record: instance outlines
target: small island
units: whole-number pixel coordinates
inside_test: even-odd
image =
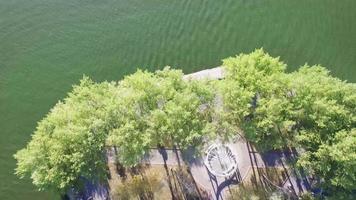
[[[63,198],[80,199],[234,199],[355,199],[356,171],[356,85],[331,76],[327,70],[320,66],[303,66],[293,72],[288,72],[286,64],[258,48],[254,52],[224,59],[221,67],[185,76],[182,71],[167,67],[155,72],[139,70],[117,82],[96,82],[85,76],[63,100],[59,101],[39,123],[29,143],[15,154],[17,162],[16,174],[22,178],[29,177],[39,190],[53,190],[63,194]]]

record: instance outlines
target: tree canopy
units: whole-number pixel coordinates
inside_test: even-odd
[[[22,177],[29,174],[34,184],[41,190],[51,188],[53,189],[64,190],[73,185],[78,185],[81,177],[93,179],[100,179],[99,175],[103,175],[105,160],[103,153],[107,133],[109,126],[106,120],[108,109],[114,102],[114,97],[115,88],[114,84],[105,82],[98,84],[85,77],[73,90],[63,102],[58,102],[45,118],[40,122],[27,147],[17,152],[15,156],[18,162],[16,170],[16,174]]]
[[[117,126],[110,132],[109,140],[110,144],[117,146],[119,150],[120,161],[126,165],[134,165],[150,147],[155,147],[159,145],[167,146],[176,144],[182,148],[188,147],[189,145],[198,144],[201,140],[203,136],[208,134],[209,130],[208,128],[211,121],[211,109],[213,102],[214,96],[209,87],[201,82],[195,81],[184,81],[182,71],[165,69],[155,73],[151,73],[139,71],[121,81],[118,86],[118,92],[120,96],[117,110],[118,114],[115,123]]]
[[[234,126],[240,126],[244,131],[247,138],[259,144],[260,147],[264,149],[279,148],[283,147],[287,141],[286,138],[291,137],[291,132],[290,127],[294,125],[290,115],[291,107],[289,91],[289,81],[284,71],[287,66],[277,58],[273,58],[260,49],[250,54],[242,54],[236,57],[232,57],[224,60],[223,65],[225,68],[226,78],[222,80],[221,93],[223,97],[224,106],[227,111],[227,115],[226,119]]]
[[[315,152],[311,151],[308,151],[303,155],[299,161],[300,165],[309,169],[315,174],[319,177],[323,177],[323,186],[328,190],[326,191],[330,194],[338,195],[340,199],[344,199],[340,195],[347,194],[347,191],[352,191],[355,189],[356,175],[355,168],[356,170],[356,129],[352,129],[349,131],[344,130],[336,133],[332,141],[327,142],[323,142]]]
[[[354,165],[356,161],[354,145],[354,130],[356,123],[356,85],[332,77],[326,69],[320,66],[303,66],[293,73],[285,72],[286,66],[277,58],[272,57],[260,49],[248,54],[242,54],[236,57],[225,59],[224,62],[226,77],[221,83],[221,91],[226,112],[226,118],[232,126],[240,126],[248,139],[257,145],[261,150],[281,149],[287,147],[299,147],[305,151],[301,156],[298,164],[322,179],[326,188],[333,189],[340,188],[348,192],[352,192],[356,183],[356,169]]]
[[[132,75],[126,77],[117,83],[95,83],[86,77],[77,85],[64,101],[57,103],[45,118],[40,122],[27,147],[17,152],[14,157],[18,160],[16,172],[20,177],[29,175],[35,185],[41,190],[49,188],[61,190],[65,190],[69,187],[80,185],[82,179],[97,180],[105,175],[105,146],[114,145],[119,148],[120,162],[127,166],[135,165],[150,147],[155,147],[159,144],[166,145],[172,145],[176,144],[183,148],[201,142],[202,137],[208,133],[208,127],[211,120],[211,107],[214,96],[208,86],[201,82],[182,80],[182,71],[167,69],[154,73],[139,71]]]
[[[176,145],[184,149],[191,145],[198,146],[206,137],[224,134],[227,138],[234,134],[233,130],[242,129],[247,139],[263,150],[280,149],[287,147],[297,147],[303,150],[297,164],[323,180],[323,187],[333,191],[342,191],[346,194],[352,194],[356,180],[355,130],[356,120],[356,85],[332,77],[326,69],[320,66],[303,66],[296,72],[286,73],[286,64],[259,49],[249,54],[243,54],[223,60],[225,79],[210,83],[203,81],[184,80],[182,71],[167,68],[154,72],[138,71],[116,83],[95,83],[86,77],[69,93],[68,97],[56,104],[44,119],[39,122],[36,130],[26,148],[17,152],[15,156],[18,162],[16,173],[21,177],[29,175],[35,185],[42,189],[53,188],[62,190],[79,185],[82,179],[97,180],[105,176],[105,148],[109,145],[115,145],[119,151],[119,161],[125,166],[135,166],[151,147]]]

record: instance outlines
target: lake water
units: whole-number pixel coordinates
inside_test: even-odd
[[[51,199],[59,197],[51,193],[37,192],[28,180],[20,180],[14,175],[15,161],[12,155],[29,141],[37,121],[44,117],[51,107],[71,89],[71,85],[76,83],[85,74],[98,81],[107,80],[117,80],[139,68],[147,69],[151,71],[168,65],[183,69],[186,73],[220,65],[223,58],[262,47],[274,56],[278,56],[290,65],[290,71],[305,63],[321,64],[331,70],[332,74],[352,82],[356,82],[356,0],[182,0],[0,0],[0,199],[8,200],[19,199]]]

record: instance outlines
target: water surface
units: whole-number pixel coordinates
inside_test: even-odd
[[[71,85],[77,83],[84,73],[98,81],[107,80],[117,80],[139,68],[153,70],[169,65],[183,69],[186,73],[220,65],[223,58],[243,52],[250,52],[256,48],[263,47],[274,56],[279,56],[290,65],[290,71],[305,63],[314,64],[320,63],[331,71],[334,76],[356,82],[356,0],[350,0],[174,0],[0,0],[0,181],[0,199],[28,199],[32,200],[45,199],[53,199],[56,195],[49,193],[37,192],[28,180],[20,180],[14,176],[15,161],[12,155],[29,141],[37,121],[44,117],[48,110],[71,89]]]

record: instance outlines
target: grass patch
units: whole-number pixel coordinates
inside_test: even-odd
[[[118,168],[113,164],[111,164],[110,169],[112,179],[109,181],[111,190],[111,196],[113,200],[129,200],[136,199],[147,200],[158,199],[156,200],[171,199],[171,193],[168,185],[168,178],[166,174],[163,166],[154,166],[142,165],[134,168],[126,169],[128,168],[122,169],[120,165]]]
[[[276,189],[278,188],[270,187],[266,186],[263,176],[265,176],[272,183],[280,187],[283,185],[286,179],[286,175],[284,170],[280,168],[258,168],[255,171],[251,170],[242,183],[235,187],[230,190],[230,194],[228,195],[227,200],[258,200],[279,199],[283,199],[285,198],[281,192]]]

